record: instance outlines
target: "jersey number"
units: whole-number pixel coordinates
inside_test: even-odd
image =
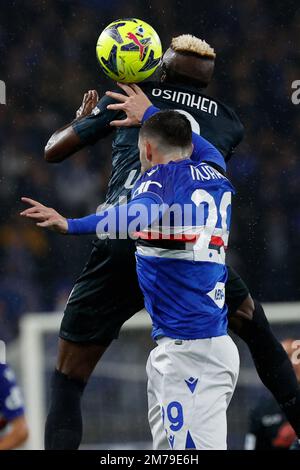
[[[190,121],[192,129],[193,132],[199,135],[200,135],[200,126],[199,124],[193,116],[188,112],[184,110],[178,109],[174,110],[184,115]]]
[[[224,236],[228,233],[229,229],[227,222],[227,210],[231,203],[231,192],[226,192],[224,193],[220,202],[219,209],[217,206],[213,196],[206,191],[202,189],[196,189],[193,193],[191,197],[192,202],[198,207],[203,203],[206,203],[208,206],[208,215],[205,226],[205,230],[204,234],[200,236],[195,246],[195,250],[199,250],[205,247],[207,248],[210,242],[212,236],[217,224],[219,216],[220,214],[221,221],[222,235]]]
[[[183,413],[183,409],[181,404],[176,401],[172,401],[174,402],[169,403],[167,407],[166,412],[168,420],[170,423],[170,429],[174,432],[179,431],[182,427],[184,423]],[[162,418],[164,424],[165,418],[165,411],[163,407],[162,408]]]

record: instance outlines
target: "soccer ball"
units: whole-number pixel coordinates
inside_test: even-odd
[[[156,32],[150,25],[143,21],[138,19],[121,19],[110,23],[99,36],[96,48],[96,54],[101,67],[105,74],[114,80],[124,83],[133,83],[140,82],[152,75],[160,63],[162,55],[162,48],[159,36]]]

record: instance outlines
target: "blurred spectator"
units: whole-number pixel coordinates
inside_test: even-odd
[[[247,282],[253,294],[265,301],[299,300],[300,264],[293,259],[299,248],[300,226],[300,195],[299,130],[298,107],[291,103],[291,81],[298,79],[300,11],[292,0],[286,0],[284,4],[254,0],[228,2],[203,0],[199,12],[199,2],[178,0],[131,0],[127,2],[98,0],[75,0],[71,2],[30,0],[23,2],[8,2],[1,12],[0,35],[1,79],[6,81],[8,105],[0,107],[0,191],[1,203],[0,236],[0,317],[0,333],[11,339],[16,333],[19,316],[29,310],[49,311],[63,304],[59,285],[70,286],[81,269],[88,246],[87,239],[75,242],[55,238],[17,220],[21,205],[19,201],[22,195],[32,196],[65,212],[67,216],[78,217],[94,211],[103,200],[110,172],[110,144],[108,140],[80,153],[67,162],[56,166],[49,165],[43,161],[43,148],[50,134],[62,124],[72,120],[86,90],[96,88],[100,94],[113,85],[104,78],[95,59],[95,44],[100,31],[114,19],[122,17],[140,17],[152,24],[161,36],[165,49],[173,35],[189,32],[205,39],[215,47],[217,54],[216,74],[208,92],[235,108],[246,126],[246,137],[229,165],[229,171],[238,193],[235,203],[230,258]]]
[[[264,391],[264,395],[259,400],[255,408],[251,411],[249,423],[249,430],[245,440],[245,450],[288,450],[295,440],[296,435],[291,425],[287,422],[286,417],[273,397],[269,392]],[[300,382],[300,369],[299,346],[295,340],[289,338],[284,340],[282,344],[292,362],[299,384]]]

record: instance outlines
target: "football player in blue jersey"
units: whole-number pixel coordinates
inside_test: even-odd
[[[9,450],[14,449],[22,445],[26,440],[28,436],[28,429],[25,416],[23,400],[20,389],[16,382],[15,374],[9,366],[3,363],[0,363],[0,450]]]
[[[50,449],[77,449],[80,443],[82,432],[81,397],[95,366],[127,320],[143,307],[143,299],[138,285],[135,267],[133,240],[110,240],[95,240],[89,259],[75,284],[66,306],[59,334],[59,344],[56,368],[53,374],[51,390],[51,403],[45,429],[45,448]],[[207,95],[205,89],[213,77],[216,53],[206,42],[188,34],[174,37],[163,58],[161,74],[155,81],[142,83],[141,87],[154,105],[162,109],[180,109],[191,119],[193,130],[204,137],[218,149],[226,161],[231,158],[232,153],[243,137],[243,126],[233,110],[218,99]],[[112,96],[104,96],[99,100],[96,90],[90,90],[84,97],[82,105],[76,114],[76,119],[53,133],[45,148],[45,159],[51,163],[60,162],[74,155],[77,151],[113,134],[112,161],[112,172],[106,197],[106,203],[116,205],[120,203],[120,198],[128,198],[140,171],[137,143],[140,125],[124,128],[111,126],[110,122],[126,117],[121,107],[117,110],[107,109],[107,105],[116,103]],[[228,266],[228,279],[226,283],[226,302],[228,306],[230,329],[246,342],[261,380],[273,394],[300,438],[300,390],[292,367],[284,350],[272,331],[261,304],[251,296],[245,283],[232,267]],[[119,295],[111,295],[113,289]]]
[[[236,346],[227,334],[227,307],[225,303],[225,285],[227,278],[225,255],[229,231],[231,211],[231,196],[234,190],[224,173],[221,154],[204,139],[194,133],[193,140],[196,146],[193,150],[191,124],[185,116],[175,111],[162,111],[147,119],[140,131],[139,144],[142,174],[133,188],[131,202],[122,206],[113,207],[98,214],[79,219],[67,219],[34,201],[24,200],[32,204],[32,208],[25,210],[24,215],[37,221],[39,226],[53,228],[60,232],[72,234],[95,233],[111,236],[128,232],[137,238],[137,271],[139,283],[145,299],[145,306],[152,319],[154,340],[159,344],[151,353],[147,365],[148,381],[149,421],[153,437],[154,449],[165,449],[169,446],[177,450],[193,448],[210,450],[227,448],[227,428],[226,411],[237,381],[239,366],[239,359]]]

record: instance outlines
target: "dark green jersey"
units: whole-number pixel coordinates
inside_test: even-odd
[[[166,83],[150,82],[144,82],[141,87],[155,106],[161,109],[169,109],[181,111],[189,118],[194,132],[200,134],[214,145],[224,155],[225,161],[230,158],[233,151],[243,137],[243,126],[233,110],[221,102],[206,95],[191,87],[174,86]],[[83,143],[92,144],[114,131],[112,150],[112,172],[107,193],[106,202],[110,204],[116,204],[121,202],[122,198],[129,198],[131,190],[140,172],[139,152],[137,144],[138,140],[139,127],[113,129],[109,123],[113,120],[125,117],[123,113],[106,110],[107,105],[115,101],[105,95],[98,103],[91,115],[74,123],[73,127]]]

